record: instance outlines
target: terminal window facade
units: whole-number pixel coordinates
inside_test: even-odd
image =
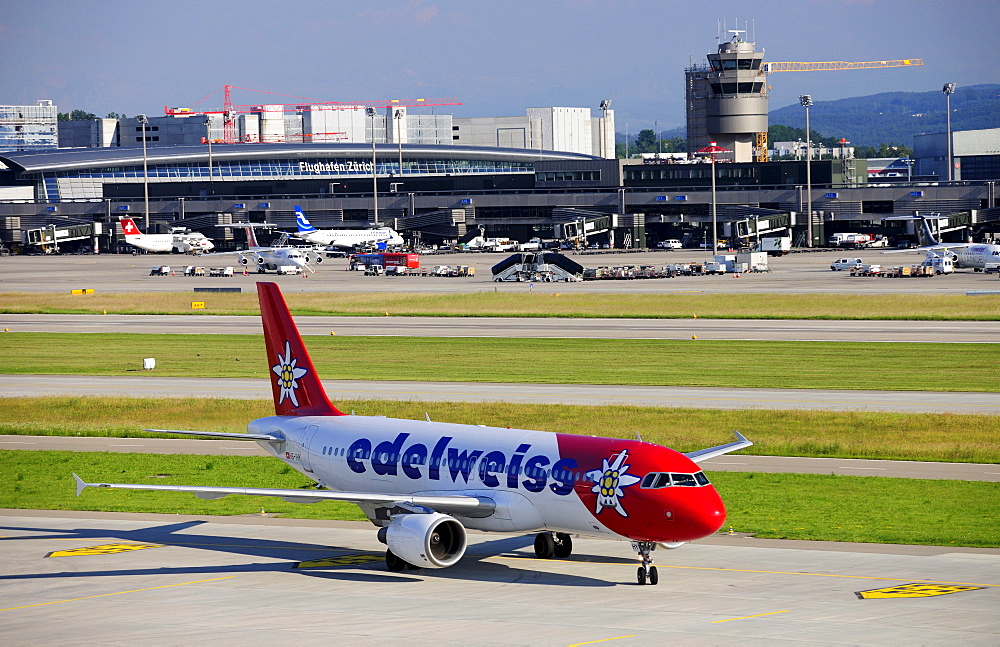
[[[586,181],[600,181],[601,177],[600,170],[595,171],[570,171],[540,172],[536,173],[536,180],[539,182],[550,182],[554,181],[559,182]]]
[[[218,161],[211,167],[211,177],[207,161],[147,165],[149,180],[182,181],[202,181],[211,178],[224,181],[237,181],[249,179],[278,179],[287,180],[341,178],[372,175],[372,160],[343,158],[329,159],[314,158],[305,160],[291,159]],[[433,159],[404,159],[402,171],[396,159],[377,160],[376,171],[379,176],[427,175],[525,174],[534,172],[533,163],[505,160]],[[141,165],[128,166],[108,166],[88,169],[47,172],[40,174],[39,180],[44,184],[46,199],[51,200],[93,197],[90,190],[87,195],[77,195],[72,187],[84,180],[134,179],[140,182],[145,175]]]

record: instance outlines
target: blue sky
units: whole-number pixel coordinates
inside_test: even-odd
[[[162,114],[163,106],[190,106],[218,90],[196,106],[214,110],[222,105],[221,87],[226,84],[293,96],[285,99],[234,89],[234,103],[297,102],[299,97],[330,101],[456,97],[464,105],[436,109],[462,117],[523,115],[530,106],[597,106],[602,99],[613,99],[618,130],[680,126],[684,124],[683,69],[715,49],[720,22],[746,29],[770,61],[853,61],[924,58],[924,67],[842,72],[779,73],[770,75],[772,109],[795,103],[798,94],[810,93],[816,102],[888,91],[938,91],[947,80],[963,85],[1000,82],[1000,58],[993,48],[1000,19],[1000,1],[773,0],[766,3],[730,2],[575,0],[381,0],[372,3],[336,0],[241,0],[147,2],[143,0],[0,0],[0,104],[30,104],[39,99],[53,99],[63,112],[79,108],[104,116],[109,112]]]

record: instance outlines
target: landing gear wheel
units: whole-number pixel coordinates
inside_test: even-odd
[[[555,555],[556,545],[551,532],[543,532],[536,535],[534,542],[534,548],[536,556],[541,559],[551,559]]]
[[[573,545],[571,535],[564,533],[556,533],[554,540],[554,557],[561,559],[567,559],[572,553]]]
[[[632,541],[632,548],[639,554],[642,560],[642,564],[637,570],[637,583],[644,586],[647,582],[648,577],[648,584],[655,585],[658,583],[658,575],[656,567],[652,565],[652,559],[650,554],[656,547],[656,543],[643,541]]]
[[[409,564],[397,556],[388,549],[386,552],[386,564],[389,571],[394,572],[402,572]]]

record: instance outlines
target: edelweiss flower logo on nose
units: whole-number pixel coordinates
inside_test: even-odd
[[[596,511],[597,515],[606,507],[614,508],[622,517],[629,517],[620,500],[625,494],[622,488],[630,486],[640,481],[640,478],[627,473],[630,466],[624,464],[629,452],[625,449],[610,464],[608,459],[603,459],[603,466],[601,470],[588,471],[587,476],[596,482],[591,491],[597,494]]]
[[[282,403],[287,396],[295,407],[299,406],[295,391],[299,386],[297,380],[309,372],[305,369],[296,367],[297,360],[291,357],[290,344],[287,340],[286,342],[284,354],[278,353],[278,363],[272,367],[272,371],[278,376],[279,396],[279,400],[278,405]]]

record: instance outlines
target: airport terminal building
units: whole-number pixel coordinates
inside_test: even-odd
[[[129,215],[145,226],[145,195],[148,191],[150,232],[180,225],[201,231],[224,246],[237,244],[226,224],[245,221],[274,223],[279,228],[294,228],[293,205],[301,204],[317,227],[360,227],[389,223],[414,243],[454,243],[474,229],[517,239],[565,237],[569,231],[593,233],[593,241],[618,247],[647,246],[666,237],[699,241],[711,227],[713,165],[703,160],[688,162],[664,159],[609,159],[580,153],[459,145],[375,144],[345,143],[277,143],[206,145],[133,147],[72,149],[0,154],[0,228],[0,240],[10,247],[35,244],[29,232],[96,222],[105,223],[104,233],[114,231],[119,217]],[[869,184],[864,160],[813,160],[811,165],[814,246],[820,246],[833,231],[869,231],[902,225],[881,222],[886,216],[934,212],[950,218],[945,229],[960,237],[995,232],[993,184],[982,182],[958,182],[947,185]],[[807,173],[805,161],[715,163],[717,218],[726,237],[787,230],[804,246]],[[114,244],[110,239],[97,245],[105,250]]]

